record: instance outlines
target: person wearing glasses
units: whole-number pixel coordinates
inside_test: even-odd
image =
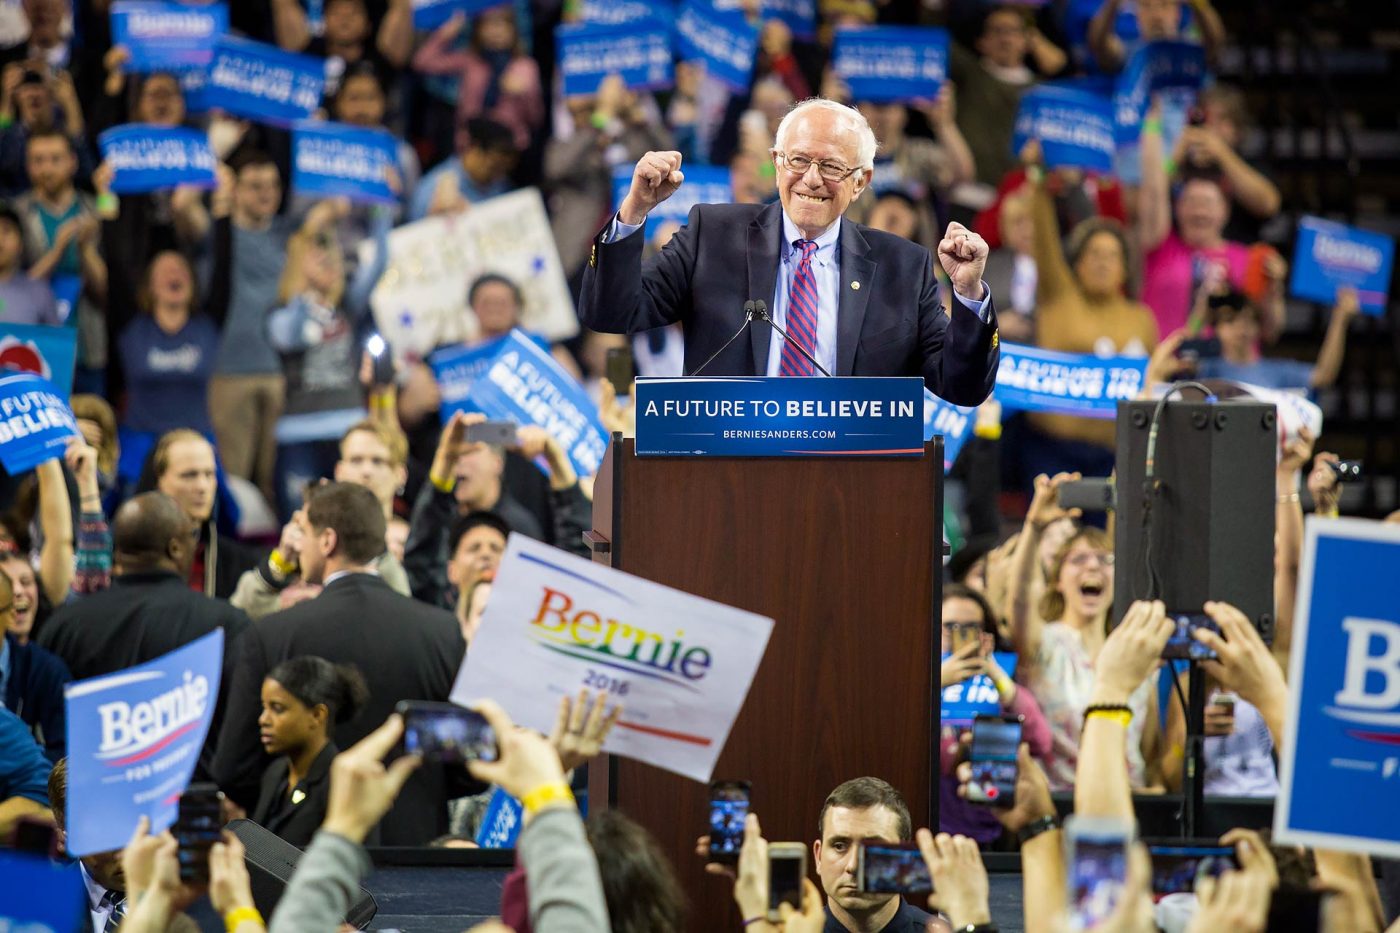
[[[1030,605],[1031,579],[1040,569],[1036,551],[1044,528],[1066,517],[1077,517],[1078,509],[1065,510],[1058,505],[1058,490],[1064,483],[1080,479],[1079,474],[1061,473],[1053,477],[1037,476],[1034,494],[1012,558],[1011,582],[1007,605],[1012,641],[1019,658],[1016,680],[1031,690],[1050,724],[1051,748],[1043,762],[1053,790],[1067,790],[1073,787],[1082,723],[1094,690],[1095,664],[1109,632],[1114,595],[1114,556],[1111,539],[1100,529],[1080,526],[1060,547],[1052,561],[1039,604]],[[1161,791],[1161,764],[1166,758],[1159,723],[1154,674],[1136,688],[1129,700],[1127,767],[1135,791]]]
[[[675,193],[685,180],[679,152],[649,152],[637,162],[628,192],[614,217],[595,238],[583,279],[578,313],[584,325],[602,332],[633,333],[680,322],[685,333],[685,372],[693,372],[714,355],[704,372],[709,375],[920,375],[935,394],[958,405],[979,405],[991,392],[998,361],[995,313],[990,293],[982,279],[988,248],[982,238],[953,222],[938,247],[939,262],[954,286],[946,315],[940,303],[931,253],[919,245],[842,219],[848,208],[870,185],[877,145],[873,132],[859,111],[831,100],[813,99],[798,105],[780,122],[771,156],[777,171],[779,205],[695,205],[686,224],[652,260],[642,264],[644,237],[636,235],[650,211]],[[787,340],[759,323],[747,335],[731,341],[745,322],[745,301],[764,301],[771,319],[790,334]]]

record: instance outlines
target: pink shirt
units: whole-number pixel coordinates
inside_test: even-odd
[[[1146,255],[1142,300],[1153,310],[1159,326],[1159,333],[1164,337],[1185,326],[1189,317],[1193,298],[1193,287],[1202,281],[1205,262],[1225,263],[1229,283],[1237,290],[1242,289],[1248,261],[1248,248],[1245,244],[1228,241],[1218,248],[1210,250],[1199,250],[1188,247],[1174,229],[1161,244]],[[1203,269],[1196,269],[1198,258],[1202,263]]]

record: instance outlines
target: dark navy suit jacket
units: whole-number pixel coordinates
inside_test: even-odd
[[[685,371],[692,372],[721,347],[744,322],[744,301],[760,298],[772,307],[777,283],[783,223],[781,206],[701,204],[691,209],[687,223],[654,258],[642,264],[643,233],[604,244],[607,227],[597,236],[583,279],[578,313],[585,326],[606,333],[633,333],[680,321],[685,328]],[[993,388],[999,357],[994,310],[989,302],[989,324],[955,297],[950,317],[940,306],[931,253],[915,242],[841,220],[836,376],[922,376],[929,389],[948,402],[970,406],[982,403]],[[706,375],[766,375],[772,330],[756,321],[749,332],[724,350],[705,370]]]

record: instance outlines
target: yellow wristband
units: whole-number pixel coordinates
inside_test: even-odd
[[[559,782],[543,785],[523,795],[521,801],[524,811],[528,814],[533,814],[550,805],[562,802],[566,802],[572,805],[576,802],[570,787],[565,783]]]
[[[284,577],[289,575],[297,569],[298,565],[296,562],[290,562],[281,554],[280,549],[274,549],[269,556],[269,563],[277,574]]]
[[[430,473],[429,479],[431,484],[439,491],[445,493],[451,493],[455,487],[456,480],[455,476],[451,476],[444,478],[439,477]]]
[[[224,915],[225,928],[229,933],[233,933],[242,924],[246,922],[254,922],[259,926],[265,928],[265,923],[259,911],[253,907],[238,907],[230,910]]]
[[[1102,719],[1107,719],[1116,722],[1126,729],[1130,725],[1132,718],[1132,713],[1128,711],[1119,709],[1100,709],[1089,711],[1086,715],[1085,720]]]
[[[985,424],[979,423],[974,426],[974,435],[980,438],[996,441],[1002,437],[1002,425],[998,423],[989,423]]]

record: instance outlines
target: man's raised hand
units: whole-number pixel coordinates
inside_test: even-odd
[[[653,208],[670,197],[682,184],[684,177],[681,171],[682,155],[676,151],[649,151],[643,155],[635,167],[630,189],[619,210],[618,217],[623,224],[640,225]]]
[[[982,281],[989,250],[985,240],[959,223],[954,222],[949,224],[937,250],[939,260],[959,296],[972,301],[980,301],[987,296]]]

